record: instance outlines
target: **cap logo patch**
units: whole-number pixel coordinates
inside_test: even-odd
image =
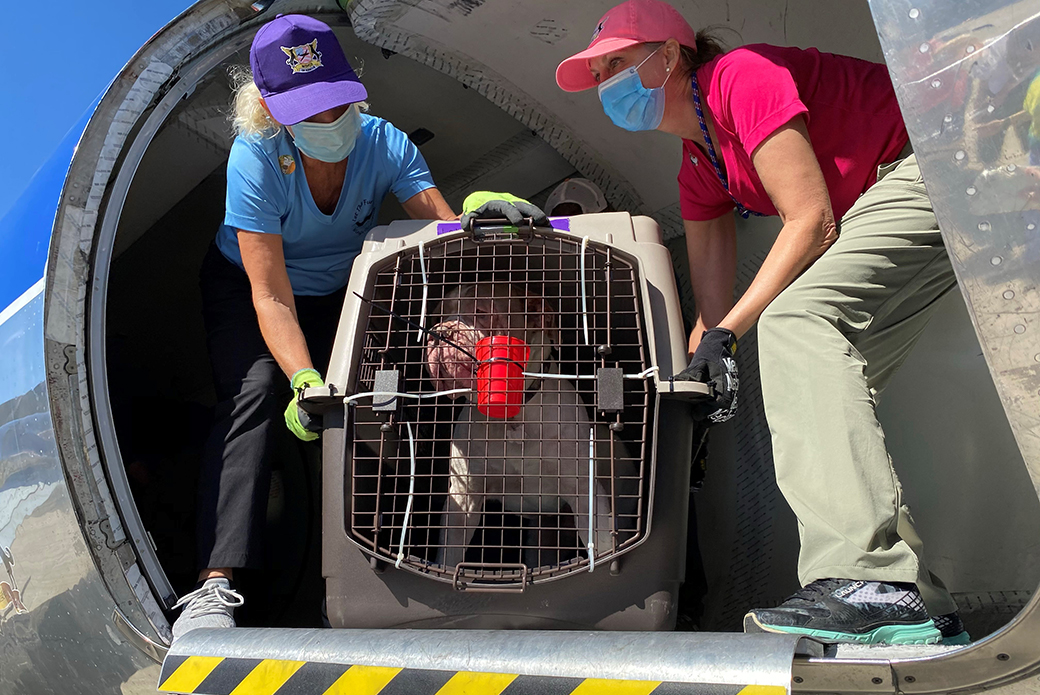
[[[323,66],[321,60],[322,55],[317,48],[317,38],[311,42],[300,46],[286,47],[282,46],[281,49],[288,57],[286,64],[291,67],[293,74],[310,72]]]
[[[609,15],[603,18],[599,23],[594,31],[592,35],[591,41],[595,41],[598,37],[604,28],[605,24],[609,18]]]
[[[296,165],[295,161],[292,155],[282,155],[278,157],[279,166],[284,175],[292,174],[295,171]]]

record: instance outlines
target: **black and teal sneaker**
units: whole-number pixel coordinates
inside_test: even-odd
[[[896,644],[934,644],[940,642],[942,634],[929,616],[919,592],[914,584],[842,579],[825,579],[815,581],[798,591],[778,607],[770,609],[753,609],[744,617],[745,632],[778,632],[805,635],[827,643]]]
[[[971,639],[962,622],[957,612],[954,612],[933,618],[934,625],[942,633],[942,644],[947,645],[965,645],[970,643]]]

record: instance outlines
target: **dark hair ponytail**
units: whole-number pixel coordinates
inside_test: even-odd
[[[686,46],[681,46],[679,69],[681,74],[686,78],[702,66],[726,52],[726,47],[714,32],[715,27],[707,27],[697,32],[696,43],[696,51]]]
[[[708,27],[697,32],[696,43],[696,49],[680,44],[680,56],[677,71],[685,80],[698,69],[718,56],[723,54],[728,50],[714,32],[717,27]],[[653,51],[664,45],[664,42],[649,42],[644,44]]]

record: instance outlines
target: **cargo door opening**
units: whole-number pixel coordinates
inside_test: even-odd
[[[197,283],[199,264],[223,216],[223,164],[231,141],[224,122],[228,98],[226,66],[248,62],[241,51],[202,77],[149,143],[120,216],[106,306],[107,371],[114,431],[135,504],[176,594],[190,590],[196,576],[191,533],[194,465],[207,430],[213,399]],[[881,406],[896,460],[921,456],[940,484],[930,489],[927,475],[910,482],[920,516],[940,519],[928,529],[928,544],[940,549],[948,582],[967,608],[978,607],[975,638],[1004,625],[1029,600],[1039,575],[1034,556],[1029,553],[1027,529],[1035,529],[1036,502],[1026,494],[1027,480],[960,300],[954,298],[937,318]],[[440,187],[456,210],[464,193],[481,188],[513,191],[540,203],[555,183],[579,171],[524,125],[451,77],[360,41],[344,26],[339,34],[350,58],[360,57],[373,114],[385,117],[406,132],[434,134],[421,148]],[[703,535],[715,593],[708,596],[701,629],[736,630],[743,611],[765,600],[778,602],[792,587],[796,531],[779,495],[768,493],[770,464],[760,453],[768,436],[763,418],[741,431],[720,433],[712,442],[713,461],[698,501],[699,515],[712,531]],[[250,601],[261,610],[241,624],[321,625],[319,596],[323,596],[317,541],[321,521],[315,517],[321,490],[318,458],[287,438],[272,488],[270,571],[259,583],[277,586],[279,591]],[[738,283],[747,283],[762,259],[762,240],[774,229],[743,228]],[[985,546],[966,519],[982,519],[981,529],[1008,523],[1014,530],[1007,545]],[[985,440],[998,461],[992,473],[979,470]],[[382,223],[403,216],[390,200],[379,217]],[[977,397],[971,405],[952,381],[968,374],[963,390]],[[759,457],[753,466],[728,467],[741,456]],[[958,463],[947,475],[940,465],[948,454]],[[681,246],[672,242],[675,258],[684,258]],[[755,366],[753,352],[744,354],[751,371]],[[458,152],[474,159],[460,162]]]

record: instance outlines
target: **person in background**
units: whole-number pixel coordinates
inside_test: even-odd
[[[546,210],[550,216],[574,216],[584,214],[603,212],[608,210],[608,204],[600,188],[590,180],[583,178],[572,178],[561,182],[549,195],[546,202]]]
[[[928,570],[875,414],[875,397],[905,359],[940,300],[956,283],[885,66],[813,50],[752,44],[727,52],[709,35],[695,32],[679,12],[662,0],[630,0],[610,9],[597,23],[589,48],[562,61],[555,74],[558,85],[569,92],[597,88],[605,112],[616,125],[630,131],[660,130],[680,137],[683,151],[679,182],[697,316],[690,342],[691,364],[675,378],[711,382],[716,396],[697,405],[698,415],[711,423],[728,421],[737,410],[736,341],[757,322],[762,393],[770,429],[778,485],[798,517],[802,543],[798,566],[802,588],[777,608],[753,608],[745,617],[745,630],[806,634],[831,642],[896,643],[967,642],[952,596]],[[747,291],[733,302],[736,261],[735,209],[742,215],[779,215],[783,225],[767,257]]]
[[[448,220],[456,217],[441,195],[420,152],[407,136],[386,120],[365,114],[367,93],[328,25],[304,15],[282,15],[260,28],[250,48],[251,71],[240,71],[232,119],[236,135],[227,165],[226,216],[203,263],[200,277],[206,330],[217,398],[214,426],[204,449],[198,492],[197,545],[199,572],[197,588],[180,599],[182,610],[173,627],[174,640],[198,627],[234,627],[234,609],[245,602],[232,583],[237,569],[260,567],[273,446],[282,420],[302,441],[319,438],[301,423],[296,398],[302,387],[324,385],[318,367],[327,365],[351,267],[386,195],[393,193],[411,218]]]

